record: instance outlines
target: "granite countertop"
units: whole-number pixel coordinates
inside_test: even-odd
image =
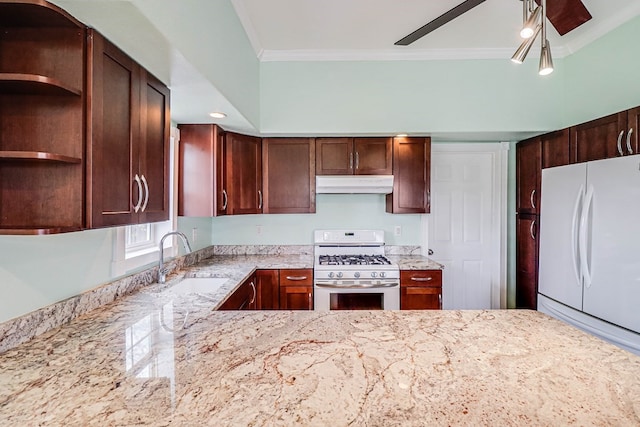
[[[109,304],[0,355],[0,426],[46,425],[89,425],[112,426],[132,425],[175,426],[214,425],[371,425],[640,425],[640,358],[535,311],[504,310],[488,311],[414,311],[290,312],[286,311],[214,312],[217,301],[211,294],[177,292],[180,277],[176,276],[165,287],[153,286]],[[227,264],[229,272],[236,271],[236,281],[246,268],[249,275],[254,265],[245,258]],[[209,263],[222,275],[224,262],[218,259]],[[197,267],[199,274],[207,270],[206,262]]]

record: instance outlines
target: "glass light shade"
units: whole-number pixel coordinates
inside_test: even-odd
[[[551,50],[548,41],[545,40],[545,42],[542,47],[540,59],[539,72],[540,75],[546,75],[551,74],[554,70],[553,66],[553,62],[551,54]]]
[[[542,11],[542,9],[539,5],[531,14],[524,24],[520,32],[520,36],[525,39],[534,38],[535,30],[539,22],[539,18]]]

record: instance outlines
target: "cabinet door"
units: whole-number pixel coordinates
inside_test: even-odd
[[[279,270],[259,270],[256,272],[257,300],[257,308],[263,310],[275,310],[279,309]]]
[[[540,138],[536,138],[520,142],[516,146],[516,178],[517,200],[516,210],[520,213],[536,214],[539,212],[541,163],[542,147]]]
[[[226,157],[228,193],[229,200],[228,213],[232,215],[243,214],[257,214],[262,212],[263,203],[262,184],[262,159],[261,138],[232,133],[227,133],[226,142]]]
[[[136,212],[141,207],[143,199],[143,185],[138,172],[139,145],[134,142],[135,136],[140,134],[140,69],[134,61],[96,32],[92,31],[92,57],[91,92],[88,98],[89,110],[91,119],[87,129],[89,133],[89,145],[87,163],[87,195],[90,205],[88,211],[88,222],[91,228],[109,226],[130,224],[137,221]]]
[[[257,297],[256,278],[255,274],[247,279],[232,295],[228,297],[226,301],[217,310],[255,310],[257,306]]]
[[[531,309],[537,309],[538,245],[538,232],[539,228],[538,219],[539,217],[535,215],[525,215],[519,214],[517,219],[516,238],[517,242],[516,253],[516,308]]]
[[[169,220],[169,162],[170,140],[170,92],[164,84],[144,70],[141,74],[140,139],[139,160],[138,168],[143,187],[143,203],[140,209],[138,222],[145,223]]]
[[[394,178],[393,193],[386,196],[386,211],[392,213],[430,213],[430,163],[431,143],[430,138],[404,137],[398,137],[393,139],[393,172]]]
[[[265,138],[262,144],[264,205],[263,213],[315,213],[315,142],[313,138]]]
[[[316,175],[349,175],[353,174],[354,161],[353,146],[353,138],[316,138]]]
[[[313,286],[280,286],[280,310],[313,310]]]
[[[571,146],[572,162],[583,162],[602,159],[611,158],[624,155],[623,147],[624,145],[624,136],[627,129],[627,113],[624,112],[608,116],[575,126],[571,127]]]
[[[211,217],[225,214],[227,197],[224,185],[224,134],[218,126],[211,124],[187,124],[179,126],[180,133],[178,179],[178,215],[185,216]]]
[[[433,309],[438,310],[442,308],[442,270],[417,270],[415,271],[401,271],[400,308],[404,310]]]
[[[392,159],[392,138],[354,138],[354,173],[360,175],[391,175],[393,166]]]
[[[640,107],[632,109],[627,112],[627,132],[625,137],[624,146],[627,154],[640,154],[640,145],[638,135],[640,132]]]
[[[570,163],[570,153],[569,128],[554,132],[541,136],[542,150],[542,169],[546,168],[567,165]]]

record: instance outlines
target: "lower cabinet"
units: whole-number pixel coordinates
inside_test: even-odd
[[[537,293],[538,261],[539,245],[537,237],[539,227],[537,215],[529,215],[519,214],[517,218],[516,233],[516,308],[523,309],[531,309],[535,310],[537,307]]]
[[[253,274],[222,304],[218,310],[257,310],[257,305],[258,297],[256,283],[256,274]]]
[[[401,310],[418,310],[429,309],[438,310],[442,309],[442,270],[404,270],[400,272],[400,306]]]
[[[257,288],[257,309],[264,310],[276,310],[280,308],[279,294],[279,270],[256,270]]]
[[[283,269],[279,271],[280,291],[280,310],[313,310],[313,269]]]

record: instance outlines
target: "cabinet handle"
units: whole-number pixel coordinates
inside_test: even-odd
[[[624,155],[621,144],[621,141],[625,131],[623,130],[621,130],[617,140],[617,149],[620,156],[622,156]]]
[[[442,309],[442,294],[439,294],[438,296],[439,304],[439,308]]]
[[[263,195],[261,190],[258,190],[259,200],[259,204],[258,208],[259,210],[262,209],[263,205]]]
[[[249,304],[253,304],[254,303],[256,299],[257,293],[256,287],[253,281],[249,283],[250,284],[252,288],[253,292],[253,295],[251,300],[249,303]]]
[[[536,189],[534,189],[531,191],[530,198],[530,202],[533,209],[536,209],[535,200]]]
[[[312,310],[313,310],[313,299],[312,294],[313,293],[309,292],[308,297],[309,305],[309,309]]]
[[[412,282],[413,281],[424,282],[428,281],[432,281],[434,279],[431,277],[411,277]]]
[[[228,197],[227,193],[225,189],[223,189],[222,192],[223,200],[222,209],[223,211],[227,209],[228,201]]]
[[[356,170],[359,169],[359,152],[356,151],[355,156],[355,168]]]
[[[133,207],[135,214],[139,211],[142,204],[142,192],[143,194],[142,184],[139,176],[136,174],[134,178],[137,184],[138,188],[138,200],[137,204]]]
[[[349,153],[349,169],[353,169],[353,153],[351,153],[353,152]]]
[[[536,240],[535,234],[534,229],[535,231],[536,220],[533,220],[530,225],[530,235],[533,240]]]
[[[146,179],[143,173],[141,176],[141,180],[144,185],[145,191],[145,198],[140,211],[144,212],[147,206],[149,199],[149,187]]]
[[[630,128],[627,134],[626,142],[628,153],[629,154],[634,154],[631,144],[631,139],[633,131],[633,128]]]
[[[307,279],[307,276],[286,276],[287,281],[288,280],[295,281],[302,281]]]

